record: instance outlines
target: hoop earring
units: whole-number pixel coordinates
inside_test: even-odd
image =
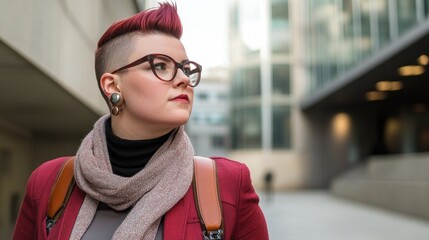
[[[112,105],[111,110],[112,115],[117,116],[122,110],[123,109],[119,107],[122,105],[123,101],[121,94],[114,92],[110,97],[110,101]]]

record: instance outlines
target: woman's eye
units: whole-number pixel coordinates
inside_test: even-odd
[[[157,63],[153,65],[154,69],[157,70],[166,70],[167,68],[166,64],[164,63]]]
[[[184,71],[185,75],[189,76],[191,74],[191,70],[188,68],[183,68],[183,73]]]

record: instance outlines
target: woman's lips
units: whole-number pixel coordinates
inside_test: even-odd
[[[178,101],[189,102],[189,98],[188,95],[184,94],[181,94],[171,99],[173,101]]]

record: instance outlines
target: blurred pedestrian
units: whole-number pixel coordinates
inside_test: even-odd
[[[267,201],[271,201],[273,197],[273,184],[274,176],[272,171],[270,170],[265,173],[264,177],[265,193]]]

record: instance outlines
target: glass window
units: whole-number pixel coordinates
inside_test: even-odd
[[[291,121],[290,106],[273,106],[273,117],[272,140],[272,144],[274,149],[287,149],[291,148]]]
[[[191,116],[191,120],[192,124],[200,124],[201,118],[201,114],[199,112],[195,111],[194,111]]]
[[[231,8],[230,20],[230,27],[232,32],[237,32],[239,28],[239,10],[236,2],[234,2]]]
[[[254,66],[256,67],[251,67],[238,70],[235,71],[232,90],[234,99],[241,99],[254,96],[261,96],[260,75],[260,66]]]
[[[424,12],[425,18],[428,18],[429,16],[429,0],[423,0],[424,8]]]
[[[213,135],[215,136],[211,136],[211,143],[212,147],[217,148],[224,148],[226,145],[225,137],[220,135]]]
[[[203,101],[208,99],[208,94],[204,92],[201,92],[197,94],[197,96],[198,100],[202,100]]]
[[[228,94],[224,93],[218,93],[217,95],[217,99],[215,100],[223,101],[227,101],[229,97]]]
[[[233,113],[234,117],[232,129],[232,140],[234,149],[255,148],[261,148],[262,144],[261,136],[262,132],[261,125],[261,110],[259,105],[254,107],[248,107],[240,109],[236,109]]]
[[[317,42],[316,27],[313,23],[313,9],[311,4],[307,3],[306,6],[306,10],[305,15],[307,16],[306,20],[308,24],[306,28],[306,39],[305,37],[307,47],[306,56],[308,78],[310,82],[309,87],[310,92],[312,92],[318,88],[318,81],[319,79],[317,73],[317,69],[318,63],[317,59],[318,55],[317,50],[317,46],[318,40]]]
[[[344,65],[346,69],[356,63],[360,56],[359,52],[360,36],[360,9],[357,4],[353,3],[357,1],[349,0],[342,0],[342,6],[343,28],[345,47],[345,52],[347,52],[347,56],[344,60]]]
[[[401,0],[397,0],[397,7],[398,25],[398,29],[400,34],[406,32],[412,26],[416,24],[417,22],[417,15],[416,2],[411,0],[407,1]]]
[[[381,48],[389,43],[390,41],[389,15],[388,0],[379,0],[375,2],[377,2],[377,6],[375,10],[377,14],[378,19],[378,34],[379,44],[380,48]]]
[[[333,80],[337,79],[338,75],[349,70],[366,59],[375,51],[382,48],[391,42],[391,38],[403,33],[417,24],[418,18],[417,6],[424,7],[420,11],[425,12],[427,19],[429,12],[429,0],[318,0],[316,1],[305,1],[306,5],[306,26],[305,30],[306,42],[306,58],[305,62],[309,74],[308,78],[310,82],[308,85],[310,92],[316,91]],[[272,0],[276,2],[281,0]]]
[[[207,116],[207,123],[210,125],[223,125],[227,124],[227,118],[226,114],[215,112],[213,112]]]
[[[242,99],[244,95],[243,90],[243,78],[240,69],[235,69],[233,75],[232,83],[232,87],[231,92],[232,92],[232,96],[231,96],[233,100],[240,99]]]
[[[289,15],[288,0],[273,0],[271,3],[271,12],[272,16],[271,23],[271,42],[272,50],[274,54],[278,53],[282,53],[289,52],[291,35],[292,32],[289,27]]]
[[[272,66],[272,71],[273,87],[272,85],[273,94],[289,95],[290,93],[290,69],[289,65],[285,64],[276,64]]]
[[[364,57],[368,56],[371,52],[373,47],[372,45],[371,32],[371,23],[370,18],[371,12],[374,8],[371,8],[371,2],[368,0],[361,0],[360,2],[359,0],[360,7],[359,5],[360,13],[360,43],[359,43],[362,56]]]
[[[259,65],[255,67],[248,68],[244,70],[244,82],[243,80],[245,91],[246,97],[251,96],[260,96],[261,94],[260,78],[261,74]]]

